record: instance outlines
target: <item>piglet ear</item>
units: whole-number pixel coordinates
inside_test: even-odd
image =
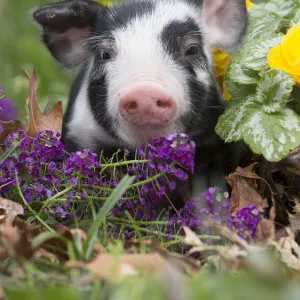
[[[228,51],[237,46],[246,30],[247,24],[247,19],[246,0],[203,0],[203,14],[206,34],[207,40],[210,46],[221,48]]]
[[[69,68],[75,67],[88,57],[89,51],[86,42],[90,35],[93,26],[96,20],[102,13],[103,9],[100,5],[93,1],[85,0],[67,0],[67,1],[59,3],[44,5],[33,9],[32,14],[35,21],[41,26],[42,34],[42,39],[54,57],[65,66]]]

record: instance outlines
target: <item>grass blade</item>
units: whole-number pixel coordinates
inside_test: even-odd
[[[127,175],[120,181],[120,182],[110,195],[101,209],[93,222],[91,227],[88,232],[88,236],[84,244],[84,249],[85,257],[86,259],[90,259],[93,249],[97,234],[98,231],[100,226],[105,219],[108,214],[111,210],[116,204],[126,191],[127,189],[132,183],[135,177],[131,177]]]

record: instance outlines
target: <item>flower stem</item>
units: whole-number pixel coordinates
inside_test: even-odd
[[[126,161],[115,163],[105,164],[101,164],[101,167],[106,168],[114,167],[125,166],[132,164],[140,163],[140,164],[149,162],[149,160],[129,160],[131,161]]]
[[[50,198],[46,201],[44,203],[41,209],[40,210],[38,215],[40,216],[45,208],[54,200],[65,194],[70,191],[75,187],[72,186],[70,186],[68,187],[62,191],[58,193],[52,197]]]
[[[29,210],[30,212],[34,214],[36,218],[44,227],[50,231],[50,232],[55,233],[55,231],[41,219],[35,210],[33,210],[27,202],[21,190],[18,180],[17,173],[15,173],[16,183],[19,194],[22,199],[22,200],[24,204]]]
[[[129,186],[128,189],[132,189],[137,187],[142,186],[153,181],[158,179],[166,175],[167,174],[166,170],[165,172],[160,173],[153,176],[143,181],[138,182]]]
[[[1,166],[3,162],[17,149],[23,140],[22,140],[18,142],[12,147],[3,153],[3,154],[0,158],[0,164]]]
[[[147,225],[145,226],[154,225],[168,225],[169,221],[133,221],[138,225]],[[112,222],[120,222],[127,223],[131,224],[132,222],[130,220],[119,218],[109,217],[108,216],[107,221],[114,223]]]

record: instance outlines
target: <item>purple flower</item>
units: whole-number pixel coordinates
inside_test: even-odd
[[[46,195],[49,199],[50,198],[53,196],[53,191],[48,189],[46,191]]]
[[[0,124],[0,133],[4,132],[3,131],[3,128]]]
[[[75,188],[77,186],[78,182],[76,179],[77,178],[72,177],[70,180],[70,185],[74,186]]]
[[[57,207],[55,211],[56,211],[56,213],[60,215],[61,218],[65,218],[66,216],[65,210],[61,207]]]
[[[3,121],[7,122],[13,120],[15,120],[17,116],[17,110],[15,106],[13,104],[11,100],[2,98],[1,100],[0,98],[0,120]],[[1,95],[1,90],[0,93]]]

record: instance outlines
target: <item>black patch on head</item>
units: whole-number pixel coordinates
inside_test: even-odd
[[[144,1],[132,2],[125,2],[107,9],[101,18],[96,22],[94,31],[93,35],[108,35],[109,37],[111,31],[124,27],[126,27],[131,20],[138,17],[142,17],[146,15],[150,14],[155,10],[155,6],[152,0],[142,0]]]
[[[185,21],[174,21],[168,24],[164,29],[161,35],[161,39],[166,52],[173,58],[175,62],[189,74],[188,80],[189,98],[192,103],[191,111],[187,115],[182,117],[181,122],[183,124],[186,133],[201,132],[206,133],[211,136],[215,136],[214,129],[217,120],[223,109],[218,92],[218,90],[213,87],[208,87],[204,84],[198,81],[195,70],[196,68],[200,68],[209,74],[211,73],[207,58],[202,47],[203,41],[201,30],[194,20],[189,18]],[[181,40],[190,36],[199,45],[198,54],[191,58],[183,56],[185,49],[182,49]],[[197,144],[203,144],[209,141],[203,139],[203,135],[199,134],[200,138]]]
[[[181,53],[181,49],[180,44],[178,40],[190,35],[197,39],[197,43],[202,44],[202,40],[201,29],[193,19],[188,18],[184,21],[174,20],[165,26],[161,34],[161,39],[166,51],[170,54],[175,58],[178,58]],[[205,57],[203,50],[199,54],[200,57]]]
[[[90,78],[90,82],[88,88],[88,97],[90,106],[93,114],[96,120],[112,137],[117,138],[113,130],[112,125],[113,120],[107,114],[107,89],[106,74],[102,73],[98,78]],[[97,66],[97,59],[96,61],[96,68]]]

